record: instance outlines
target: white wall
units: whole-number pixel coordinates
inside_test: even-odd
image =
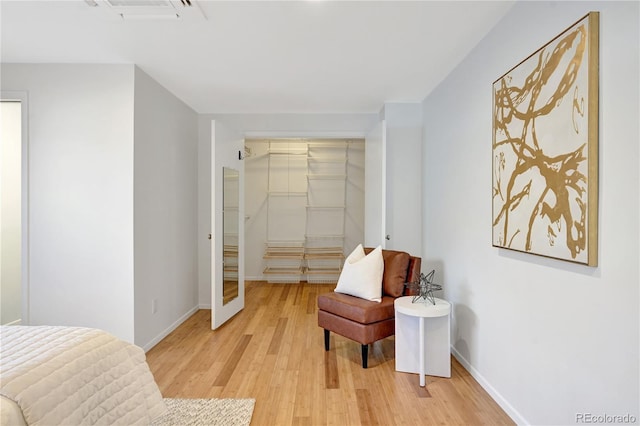
[[[635,2],[517,2],[508,14],[424,102],[424,162],[423,241],[426,267],[435,266],[443,278],[445,296],[454,304],[452,339],[455,354],[518,422],[536,424],[575,424],[578,412],[599,415],[632,415],[639,421],[639,224],[639,60],[639,4]],[[594,268],[491,247],[491,152],[492,82],[591,10],[600,11],[599,264]]]
[[[207,120],[215,119],[224,123],[247,137],[360,137],[364,137],[369,130],[374,126],[378,117],[378,113],[366,114],[334,113],[307,113],[303,114],[289,113],[279,114],[210,114],[202,115],[201,118]]]
[[[134,341],[133,270],[133,99],[134,67],[129,65],[62,65],[2,64],[2,90],[25,90],[29,97],[29,237],[30,323],[84,326],[104,329],[128,341]]]
[[[135,343],[148,350],[163,338],[198,308],[197,252],[197,114],[190,108],[136,66],[135,73],[134,146],[134,236],[135,306]],[[155,304],[156,312],[151,311]]]
[[[211,185],[210,181],[211,171],[211,120],[215,120],[220,123],[245,137],[364,137],[369,129],[375,124],[379,114],[284,114],[204,114],[199,116],[198,179],[198,253],[199,299],[200,307],[205,308],[210,307],[211,295],[211,257],[210,244],[206,237],[210,231],[211,209]]]
[[[21,123],[22,106],[20,101],[2,101],[0,115],[1,138],[0,157],[1,162],[0,191],[0,221],[1,225],[0,238],[0,324],[20,323],[22,313],[21,256],[22,246],[21,242],[22,234],[21,208],[22,140]]]

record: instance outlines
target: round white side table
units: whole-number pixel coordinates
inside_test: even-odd
[[[425,387],[425,374],[443,377],[450,377],[450,322],[451,304],[443,299],[435,298],[435,305],[424,299],[420,299],[412,303],[413,296],[404,296],[396,299],[394,303],[395,313],[395,327],[396,371],[419,373],[420,386]]]

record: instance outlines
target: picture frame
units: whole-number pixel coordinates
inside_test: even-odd
[[[492,203],[492,243],[494,247],[509,249],[597,267],[598,217],[598,146],[599,12],[590,12],[499,78],[493,84]]]

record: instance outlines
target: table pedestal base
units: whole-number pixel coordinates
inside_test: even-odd
[[[425,375],[444,377],[450,378],[451,374],[450,345],[450,324],[449,315],[437,317],[418,317],[404,314],[396,311],[395,324],[395,349],[396,371],[412,373],[418,373],[420,377],[420,386],[425,386]]]

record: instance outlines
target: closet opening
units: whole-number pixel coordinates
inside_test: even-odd
[[[271,138],[269,139],[245,139],[245,276],[247,280],[275,283],[294,283],[307,282],[313,284],[337,283],[345,255],[364,240],[364,219],[365,139]]]

